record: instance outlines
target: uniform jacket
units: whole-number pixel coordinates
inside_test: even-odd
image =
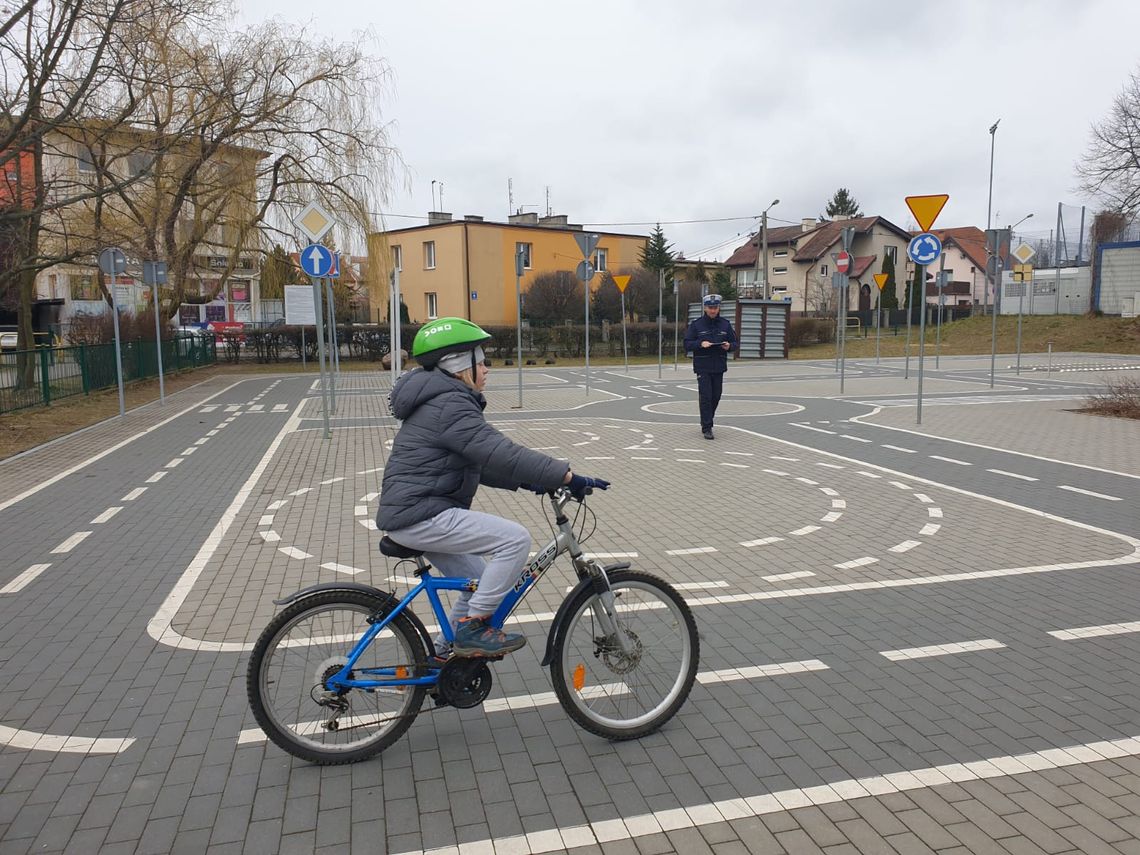
[[[734,350],[737,344],[737,337],[730,322],[723,315],[712,319],[702,311],[702,315],[690,323],[685,333],[684,342],[685,351],[693,353],[693,368],[696,373],[724,373],[727,369],[727,352],[720,345],[724,342],[728,342]],[[706,349],[701,347],[701,341],[711,341],[714,346]]]
[[[484,397],[459,380],[440,371],[416,369],[399,378],[390,396],[392,414],[402,422],[385,467],[376,524],[381,531],[395,531],[426,520],[449,508],[469,509],[479,484],[515,490],[523,483],[551,489],[561,485],[569,466],[566,462],[513,443],[487,422],[482,412],[486,405]]]

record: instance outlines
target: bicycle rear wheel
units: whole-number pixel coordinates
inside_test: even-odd
[[[247,692],[255,718],[270,739],[290,754],[315,763],[331,765],[360,761],[381,752],[405,732],[419,712],[427,688],[418,686],[366,689],[351,689],[338,693],[326,692],[323,682],[344,667],[349,652],[369,627],[368,619],[389,604],[363,592],[331,591],[306,597],[279,613],[263,632],[254,647],[247,674]],[[357,661],[353,674],[356,679],[384,678],[362,673],[365,669],[382,669],[389,674],[423,675],[427,658],[421,639],[409,620],[402,613],[379,633]]]
[[[623,633],[629,649],[626,653],[616,637],[607,637],[595,614],[601,607],[597,594],[589,590],[582,591],[570,606],[566,627],[555,644],[550,668],[554,688],[561,705],[575,722],[588,731],[615,740],[638,738],[657,730],[673,716],[686,699],[694,683],[699,657],[699,639],[692,613],[682,597],[668,583],[649,574],[633,571],[618,571],[608,577],[614,594],[618,632]]]

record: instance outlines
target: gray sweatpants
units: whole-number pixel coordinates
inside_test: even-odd
[[[477,592],[462,592],[453,605],[449,617],[453,630],[460,619],[469,615],[488,615],[494,612],[514,583],[526,562],[532,538],[527,529],[518,523],[490,514],[465,509],[448,509],[429,519],[403,529],[387,532],[391,539],[406,547],[423,550],[425,558],[445,576],[480,579]],[[443,638],[441,634],[437,639],[437,649]]]

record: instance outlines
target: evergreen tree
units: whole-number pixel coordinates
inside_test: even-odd
[[[284,296],[283,288],[287,285],[306,284],[302,273],[282,246],[277,244],[263,261],[260,278],[261,295],[263,299],[281,300]]]
[[[668,243],[661,226],[657,225],[639,255],[639,263],[645,269],[655,274],[664,271],[667,287],[674,266],[675,254],[672,250],[672,244]]]
[[[835,192],[831,200],[826,204],[826,218],[831,219],[837,216],[862,217],[859,204],[845,187],[840,187]],[[825,218],[821,215],[820,220]]]
[[[729,301],[738,299],[738,292],[731,275],[727,269],[721,268],[713,273],[711,285],[711,292],[720,294],[724,300]]]
[[[889,254],[884,257],[880,273],[887,274],[886,282],[880,293],[880,308],[889,310],[898,308],[898,296],[896,288],[894,257]]]

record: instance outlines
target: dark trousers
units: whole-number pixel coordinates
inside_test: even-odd
[[[713,426],[714,416],[721,397],[723,385],[724,372],[699,372],[697,375],[701,426],[702,430],[710,430]]]

